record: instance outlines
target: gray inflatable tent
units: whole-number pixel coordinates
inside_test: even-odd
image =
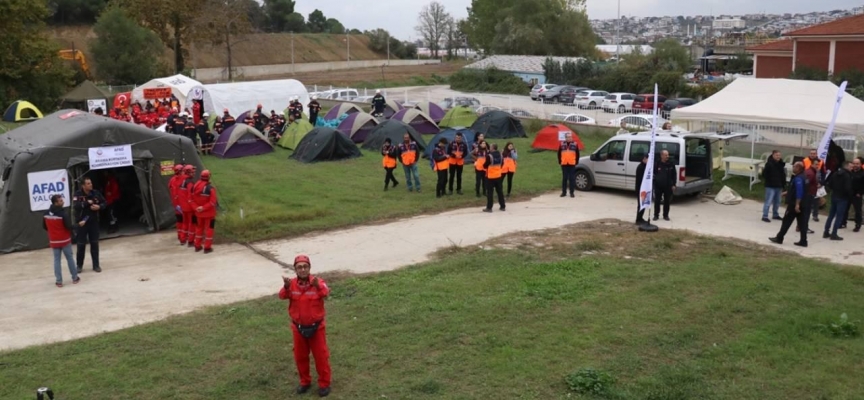
[[[149,232],[172,227],[176,221],[167,183],[173,174],[173,163],[193,164],[202,172],[203,165],[192,142],[188,138],[159,132],[126,122],[122,122],[76,110],[62,110],[0,136],[0,222],[0,252],[4,253],[48,247],[48,236],[42,226],[43,210],[31,211],[31,183],[28,174],[46,171],[66,171],[65,182],[74,182],[85,176],[91,176],[88,149],[96,147],[131,145],[133,168],[128,168],[129,174],[137,177],[136,199],[140,197],[140,207]],[[69,185],[69,194],[74,195],[77,184]],[[72,203],[67,198],[66,207]]]

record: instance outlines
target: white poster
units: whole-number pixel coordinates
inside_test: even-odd
[[[27,173],[29,190],[31,211],[41,211],[48,210],[51,205],[51,197],[56,194],[63,196],[66,207],[71,204],[70,186],[68,180],[68,175],[66,170],[62,169],[60,170],[55,170]]]
[[[568,131],[559,131],[558,134],[559,138],[559,142],[564,142],[566,139],[566,134],[571,133]]]
[[[108,108],[107,110],[107,103],[106,99],[88,99],[87,102],[88,112],[93,113],[97,108],[101,108],[107,115]]]
[[[95,170],[122,167],[132,166],[133,164],[131,145],[121,145],[121,146],[89,148],[88,152],[90,169]]]
[[[658,106],[656,101],[653,108],[651,137],[647,162],[640,189],[639,197],[640,205],[640,211],[646,209],[650,209],[653,198],[653,181],[655,165],[655,157],[656,135],[658,119]],[[654,96],[655,100],[658,96],[658,85],[655,84]]]

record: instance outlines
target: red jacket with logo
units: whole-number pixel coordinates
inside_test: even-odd
[[[104,193],[105,200],[107,205],[111,205],[120,199],[120,191],[119,184],[116,178],[112,176],[109,176],[105,184]]]
[[[178,186],[176,192],[176,196],[178,203],[181,207],[182,211],[185,213],[194,211],[193,203],[192,205],[191,200],[191,195],[194,184],[194,178],[187,176],[184,178]]]
[[[180,204],[178,200],[178,195],[179,197],[178,191],[181,184],[186,177],[185,175],[181,174],[176,174],[170,178],[168,185],[169,190],[172,200],[172,205],[176,206]]]
[[[215,218],[216,214],[217,196],[216,189],[209,181],[198,181],[194,186],[191,193],[191,200],[192,208],[199,218]],[[197,207],[203,207],[202,211],[197,211]]]
[[[47,230],[49,241],[50,248],[63,248],[71,244],[71,221],[63,208],[53,206],[43,215],[43,227]]]
[[[289,299],[288,312],[294,324],[310,325],[320,321],[323,327],[326,314],[324,304],[324,300],[329,294],[330,290],[324,280],[318,278],[319,285],[317,289],[310,283],[316,278],[310,274],[308,282],[301,282],[296,278],[291,279],[288,287],[283,286],[280,290],[279,294],[279,298],[284,300]]]

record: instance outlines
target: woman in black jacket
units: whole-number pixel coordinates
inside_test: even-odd
[[[766,162],[765,166],[762,173],[765,184],[765,197],[763,205],[763,210],[762,221],[766,222],[770,222],[768,216],[769,208],[773,208],[773,219],[778,220],[782,220],[779,213],[781,193],[782,193],[786,182],[786,176],[785,163],[782,159],[781,154],[778,150],[773,150],[771,155]]]

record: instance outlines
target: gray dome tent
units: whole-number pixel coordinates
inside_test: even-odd
[[[0,196],[5,200],[0,202],[0,252],[4,253],[49,247],[47,233],[42,227],[42,214],[47,208],[46,199],[53,194],[64,194],[67,206],[72,204],[70,197],[76,189],[74,181],[90,175],[89,148],[130,145],[133,165],[128,170],[138,183],[138,187],[130,188],[140,195],[139,206],[150,231],[170,228],[177,222],[167,184],[173,172],[166,173],[176,163],[193,164],[200,171],[204,169],[194,145],[188,138],[162,133],[126,122],[122,122],[76,110],[62,110],[0,136]],[[50,182],[40,177],[46,174],[56,178]],[[30,193],[40,187],[39,193]]]
[[[343,134],[331,128],[325,127],[318,127],[306,134],[297,146],[291,158],[304,163],[311,163],[321,161],[333,161],[361,157],[362,153],[353,141]]]
[[[491,111],[480,116],[473,124],[470,129],[479,134],[484,134],[486,139],[504,139],[518,137],[528,137],[519,119],[508,113],[503,111]]]
[[[403,135],[407,132],[420,148],[421,152],[426,148],[427,144],[423,139],[421,134],[416,131],[413,127],[399,120],[391,119],[383,122],[374,128],[369,134],[361,147],[370,150],[380,150],[382,147],[386,138],[390,138],[393,145],[400,144],[403,140]]]

